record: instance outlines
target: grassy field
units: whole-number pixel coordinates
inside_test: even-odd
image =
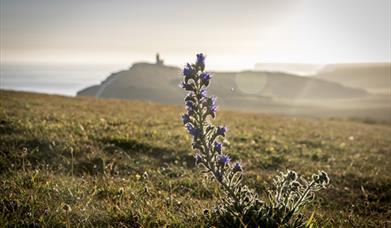
[[[67,226],[83,226],[146,227],[167,225],[189,227],[206,225],[204,210],[213,208],[220,193],[216,184],[203,176],[202,169],[195,167],[189,139],[179,117],[184,107],[143,102],[88,98],[75,98],[19,92],[0,91],[0,168],[1,172],[0,199],[0,226],[14,225]],[[322,120],[220,111],[216,122],[229,126],[227,152],[235,159],[240,159],[245,169],[245,182],[263,196],[277,173],[291,168],[306,176],[321,169],[329,173],[331,180],[330,188],[319,193],[312,206],[306,209],[307,216],[316,210],[316,222],[325,226],[361,227],[365,226],[380,227],[391,227],[391,126],[332,120]]]

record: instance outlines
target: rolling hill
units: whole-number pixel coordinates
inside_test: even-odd
[[[303,76],[310,76],[314,75],[325,66],[321,64],[310,64],[290,63],[256,63],[254,67],[255,71],[263,71],[278,72],[282,72]]]
[[[319,72],[315,77],[321,79],[340,83],[346,86],[357,88],[365,89],[369,92],[376,93],[381,93],[391,95],[391,63],[361,63],[357,64],[335,64],[327,65],[321,70]]]

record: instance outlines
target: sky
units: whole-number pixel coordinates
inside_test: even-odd
[[[318,64],[356,62],[391,62],[391,40],[391,1],[387,0],[244,0],[237,1],[225,0],[200,0],[196,1],[178,0],[155,1],[149,0],[140,1],[110,0],[0,0],[0,26],[1,63],[53,63],[114,64],[141,61],[154,61],[155,55],[158,51],[167,64],[180,65],[187,61],[192,61],[195,53],[203,52],[207,55],[209,67],[217,70],[250,69],[257,63],[305,63]]]

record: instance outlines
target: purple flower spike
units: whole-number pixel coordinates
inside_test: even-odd
[[[213,106],[216,106],[216,101],[218,99],[214,96],[213,95],[210,99]]]
[[[191,66],[188,62],[187,64],[184,68],[183,71],[183,75],[186,76],[190,76],[192,72]]]
[[[194,127],[192,124],[188,123],[187,122],[186,127],[189,133],[195,137],[197,137],[199,132],[199,130],[195,128]]]
[[[182,82],[179,86],[187,91],[191,91],[193,88],[191,84],[188,84],[184,82]]]
[[[205,58],[205,56],[201,53],[200,53],[195,56],[197,56],[197,60],[196,63],[199,64],[204,64]]]
[[[237,172],[241,172],[242,170],[242,168],[240,162],[236,162],[234,166],[232,171],[236,173]]]
[[[290,171],[283,173],[275,179],[273,193],[269,204],[260,201],[255,192],[246,186],[242,181],[243,173],[243,168],[241,164],[238,160],[233,161],[230,156],[226,153],[226,146],[223,153],[223,143],[228,130],[225,126],[213,125],[217,109],[216,98],[207,91],[213,77],[205,70],[205,55],[201,53],[196,55],[196,63],[186,64],[183,69],[182,86],[188,93],[184,100],[187,110],[182,115],[182,120],[184,125],[191,136],[194,153],[195,164],[200,165],[209,176],[215,178],[224,194],[220,196],[223,203],[218,206],[220,212],[227,213],[228,219],[244,218],[243,223],[252,226],[264,224],[278,227],[298,221],[302,218],[300,210],[313,198],[315,192],[327,186],[330,180],[326,172],[320,171],[312,176],[312,181],[303,178],[299,178],[295,172]],[[289,217],[283,213],[277,214],[268,213],[269,209],[284,212],[289,211]],[[261,216],[258,221],[247,215]]]
[[[215,114],[217,110],[217,106],[211,106],[210,108],[210,112],[214,114]]]
[[[214,150],[220,154],[222,150],[222,144],[218,142],[214,142]]]
[[[217,162],[222,166],[223,166],[229,163],[231,159],[228,155],[218,155],[217,158]]]
[[[205,89],[201,89],[199,93],[200,93],[201,97],[206,97],[207,93],[207,90]]]
[[[217,135],[225,136],[226,131],[227,133],[227,128],[223,126],[218,126],[217,129],[216,134],[217,132]]]
[[[214,115],[216,113],[217,109],[216,99],[218,99],[214,96],[213,95],[210,99],[209,97],[208,104],[209,110],[212,115]]]
[[[193,110],[194,106],[193,102],[191,101],[186,101],[186,107],[188,111],[189,111]]]
[[[182,118],[183,124],[188,124],[186,123],[190,122],[190,116],[186,113],[182,115]]]
[[[202,80],[206,82],[207,81],[209,81],[211,77],[210,77],[209,73],[204,71],[204,72],[201,73],[200,76]]]

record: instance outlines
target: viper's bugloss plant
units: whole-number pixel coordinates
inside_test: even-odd
[[[304,226],[303,217],[300,212],[302,208],[312,200],[315,192],[327,186],[329,182],[329,178],[323,170],[308,179],[301,177],[295,172],[290,170],[277,176],[274,180],[274,184],[269,192],[269,198],[267,202],[259,200],[255,192],[242,183],[243,175],[243,167],[239,161],[232,162],[231,158],[224,150],[225,137],[228,130],[225,126],[213,126],[213,120],[216,116],[217,106],[215,96],[208,96],[207,92],[212,76],[205,69],[205,55],[197,53],[195,64],[186,64],[182,71],[183,77],[181,87],[188,93],[185,99],[186,112],[182,116],[182,121],[192,138],[192,147],[195,152],[195,162],[206,170],[214,180],[218,182],[223,193],[220,204],[216,206],[214,210],[209,217],[210,222],[218,226],[276,227],[287,226],[299,227]]]

